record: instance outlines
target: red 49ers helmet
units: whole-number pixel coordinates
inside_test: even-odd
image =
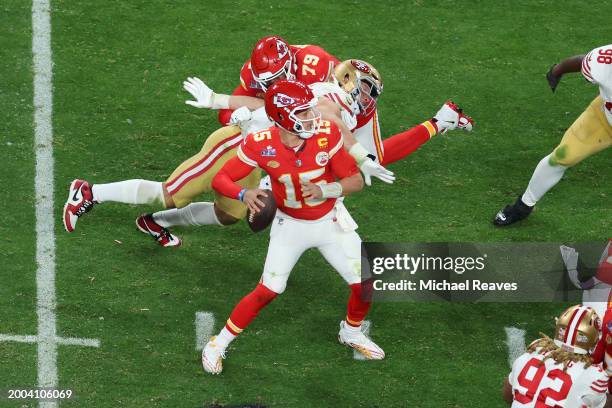
[[[252,52],[250,60],[251,66],[251,71],[256,82],[262,87],[264,91],[277,79],[294,79],[293,56],[287,42],[279,36],[269,36],[263,38],[257,42]]]
[[[315,108],[317,100],[312,91],[308,86],[301,82],[293,80],[278,80],[267,91],[264,98],[266,112],[271,121],[275,122],[280,127],[292,133],[296,134],[303,139],[308,139],[318,132],[320,117],[320,113]],[[297,115],[304,112],[308,112],[308,117],[298,117]]]

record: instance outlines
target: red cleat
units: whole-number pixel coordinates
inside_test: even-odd
[[[71,182],[68,198],[64,207],[63,214],[63,223],[67,232],[73,232],[79,217],[91,210],[94,204],[92,191],[88,182],[84,180],[76,179]]]
[[[151,214],[143,214],[136,219],[136,225],[139,231],[152,237],[163,247],[177,247],[181,245],[181,240],[170,232],[169,230],[161,226],[155,222]]]

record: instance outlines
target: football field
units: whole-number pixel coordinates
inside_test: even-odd
[[[475,130],[470,134],[457,131],[436,137],[406,159],[390,166],[398,178],[392,187],[374,179],[373,184],[345,201],[365,242],[434,242],[601,241],[609,237],[612,220],[611,151],[604,151],[568,171],[559,185],[547,194],[527,221],[503,230],[490,223],[495,213],[522,193],[536,164],[557,145],[564,132],[599,92],[579,75],[567,75],[553,95],[544,77],[551,64],[610,42],[610,6],[584,1],[553,2],[435,1],[385,2],[325,1],[266,3],[255,1],[52,1],[48,11],[44,1],[3,0],[0,15],[0,156],[2,160],[0,247],[0,407],[344,407],[504,407],[500,388],[509,371],[506,327],[524,330],[526,342],[554,329],[554,318],[566,305],[551,303],[374,303],[369,314],[372,338],[386,350],[384,361],[356,361],[352,350],[337,343],[338,323],[344,318],[349,290],[316,250],[307,252],[294,269],[287,288],[230,347],[221,376],[203,373],[197,342],[222,328],[234,305],[257,284],[266,255],[268,233],[253,234],[244,221],[231,227],[173,228],[184,241],[179,249],[164,249],[135,229],[135,217],[156,207],[104,204],[85,216],[71,235],[64,231],[61,214],[71,180],[79,177],[96,184],[135,178],[164,181],[180,162],[199,151],[207,136],[219,127],[215,112],[188,107],[181,82],[188,76],[199,76],[217,92],[231,93],[239,82],[239,71],[258,38],[277,33],[293,44],[318,44],[340,59],[361,58],[376,66],[384,79],[384,92],[378,103],[383,135],[390,136],[427,120],[450,98],[475,119]],[[59,403],[7,399],[8,390],[42,386],[73,391],[73,397]]]

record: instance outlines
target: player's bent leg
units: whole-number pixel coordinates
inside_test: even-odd
[[[211,183],[214,176],[225,163],[236,155],[236,149],[243,139],[239,126],[226,126],[212,133],[206,140],[200,152],[181,163],[172,173],[166,181],[167,191],[172,198],[177,208],[185,207],[199,195],[203,193],[212,191]]]
[[[561,180],[566,170],[594,154],[611,146],[612,142],[612,129],[600,108],[601,98],[597,97],[581,115],[574,122],[566,132],[559,145],[551,154],[543,158],[538,164],[523,195],[512,205],[507,206],[496,214],[493,223],[497,226],[505,226],[513,224],[528,217],[536,203]]]
[[[339,342],[356,350],[367,359],[383,359],[385,355],[384,351],[366,335],[361,330],[362,323],[368,313],[371,303],[363,293],[363,288],[367,285],[361,283],[361,239],[354,230],[344,230],[340,227],[339,222],[331,222],[329,233],[330,240],[317,248],[325,258],[350,286],[351,292],[347,306],[347,315],[345,320],[341,322],[338,337]]]
[[[260,283],[253,291],[246,296],[237,304],[219,335],[211,338],[202,351],[202,364],[205,371],[212,374],[220,374],[223,368],[222,361],[226,356],[225,351],[230,342],[234,340],[256,317],[260,311],[272,301],[278,294]]]
[[[301,238],[300,233],[299,222],[286,220],[281,224],[276,219],[270,233],[271,237],[263,273],[261,281],[253,291],[242,299],[234,309],[225,326],[219,334],[207,344],[202,353],[202,362],[205,371],[214,374],[220,373],[222,369],[222,361],[227,347],[255,318],[263,307],[269,304],[276,296],[285,290],[287,281],[292,269],[301,255],[308,247]]]
[[[138,179],[132,179],[118,182],[103,184],[95,184],[90,186],[88,182],[84,180],[74,180],[70,186],[68,199],[64,207],[63,218],[65,228],[69,232],[73,232],[78,218],[91,210],[94,204],[106,202],[113,202],[129,204],[164,204],[164,199],[162,183],[153,181]]]

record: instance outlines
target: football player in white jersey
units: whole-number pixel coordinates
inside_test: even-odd
[[[598,95],[565,133],[559,145],[547,156],[539,162],[523,195],[519,197],[513,205],[508,205],[497,213],[492,223],[497,226],[506,226],[526,218],[543,195],[559,182],[567,169],[596,153],[612,146],[612,44],[594,49],[586,55],[580,55],[568,58],[553,66],[546,75],[553,93],[564,74],[580,71],[586,80],[598,86],[600,91]]]
[[[592,364],[591,353],[599,340],[601,328],[601,319],[591,307],[576,305],[565,310],[557,320],[554,340],[546,336],[531,343],[527,351],[513,363],[512,370],[504,383],[503,398],[514,408],[549,407],[570,408],[597,408],[606,406],[606,394],[609,378],[600,365]]]

